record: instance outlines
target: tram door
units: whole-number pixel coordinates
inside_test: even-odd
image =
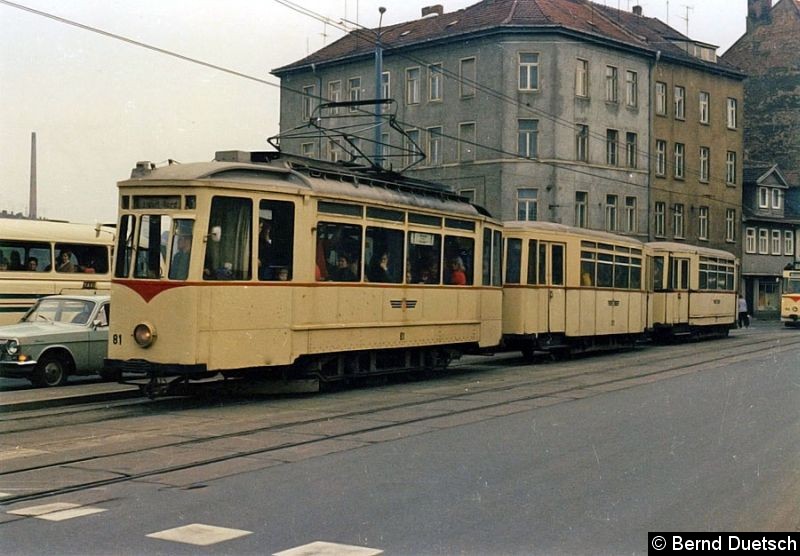
[[[690,262],[688,258],[670,257],[669,282],[668,287],[670,292],[667,304],[667,308],[671,318],[668,322],[677,323],[688,323],[689,319],[689,288]]]
[[[547,319],[545,329],[550,332],[564,332],[566,324],[565,256],[565,244],[534,240],[529,240],[528,251],[528,283],[539,285],[539,306],[543,316]]]

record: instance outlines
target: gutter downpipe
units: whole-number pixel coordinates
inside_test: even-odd
[[[648,241],[653,241],[654,237],[654,233],[653,229],[654,225],[652,218],[653,217],[652,194],[653,181],[652,168],[652,154],[655,143],[655,139],[653,136],[653,106],[654,82],[655,68],[659,61],[661,56],[661,52],[659,49],[655,55],[655,60],[650,62],[649,73],[649,94],[650,98],[648,104],[648,126],[649,144],[647,162],[647,197]]]
[[[382,98],[383,51],[381,41],[381,36],[382,18],[387,8],[381,6],[378,9],[380,14],[378,30],[376,34],[375,53],[375,99],[379,101],[383,99]],[[375,106],[374,133],[374,161],[376,166],[382,166],[382,147],[381,143],[382,131],[382,103],[378,102]]]

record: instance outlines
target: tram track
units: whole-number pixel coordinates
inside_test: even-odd
[[[719,346],[706,343],[689,344],[702,349],[676,356],[674,350],[666,349],[664,354],[649,352],[633,364],[634,357],[619,357],[614,365],[600,365],[594,370],[578,370],[586,361],[571,361],[548,368],[564,371],[549,378],[514,379],[513,373],[526,372],[525,366],[512,366],[508,368],[512,375],[511,379],[500,384],[464,389],[458,393],[443,393],[398,403],[379,403],[374,408],[340,412],[316,419],[296,419],[263,426],[247,427],[208,437],[190,438],[142,448],[125,449],[5,470],[0,473],[0,484],[12,482],[15,475],[40,472],[57,468],[74,468],[121,456],[128,456],[164,448],[197,447],[214,440],[229,439],[262,433],[286,433],[295,428],[346,420],[371,420],[369,425],[344,431],[293,439],[250,450],[238,450],[185,463],[157,466],[139,472],[127,473],[106,469],[117,476],[100,480],[86,481],[55,488],[44,488],[4,498],[1,503],[7,504],[83,491],[130,481],[145,480],[159,475],[217,464],[252,456],[265,456],[283,450],[305,447],[327,441],[346,440],[355,436],[379,432],[401,426],[417,425],[424,427],[437,419],[460,417],[477,411],[486,419],[504,414],[503,409],[510,404],[522,405],[532,409],[541,401],[557,403],[635,386],[647,381],[662,379],[719,367],[738,360],[756,358],[770,352],[797,349],[800,338],[779,339],[770,338],[737,342],[721,356]],[[418,415],[382,422],[379,414],[390,412],[409,412],[412,416],[416,410]],[[462,365],[468,373],[481,372],[485,364]],[[447,404],[465,401],[473,401],[460,409]],[[625,376],[619,373],[634,366],[647,371],[632,371]],[[424,406],[441,406],[438,411],[421,411]],[[442,391],[450,388],[443,384]]]

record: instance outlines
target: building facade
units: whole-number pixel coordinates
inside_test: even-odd
[[[504,220],[544,220],[632,235],[642,239],[669,238],[738,252],[737,237],[731,238],[725,225],[729,207],[740,219],[741,184],[723,184],[725,152],[736,153],[736,169],[741,177],[741,126],[729,133],[721,111],[727,97],[741,102],[741,74],[710,56],[704,59],[697,43],[640,12],[622,12],[583,0],[487,0],[450,14],[437,7],[431,16],[381,29],[353,33],[304,59],[273,71],[281,80],[281,132],[303,124],[320,101],[376,97],[374,52],[378,38],[384,54],[380,96],[394,98],[398,122],[428,156],[408,172],[417,177],[444,182]],[[696,100],[684,99],[685,110],[697,113],[699,91],[710,92],[709,121],[658,117],[653,109],[657,78],[675,90],[680,85]],[[330,159],[341,156],[333,142],[281,139],[282,150]],[[664,140],[671,151],[669,172],[673,175],[677,144],[682,144],[682,177],[657,173],[655,149]],[[672,212],[665,212],[664,234],[657,234],[658,210],[663,204],[670,209],[683,205],[683,229],[674,234]],[[705,159],[708,180],[699,180],[702,142],[718,144]],[[402,160],[390,159],[395,170]]]

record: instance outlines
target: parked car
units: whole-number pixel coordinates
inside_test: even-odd
[[[0,327],[0,377],[28,378],[36,386],[57,386],[65,383],[69,375],[99,374],[107,379],[116,378],[104,372],[103,364],[107,351],[110,310],[109,295],[83,296],[53,295],[39,299],[18,323]]]

